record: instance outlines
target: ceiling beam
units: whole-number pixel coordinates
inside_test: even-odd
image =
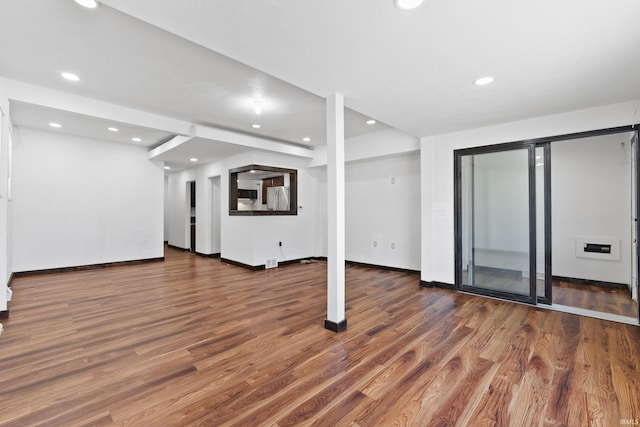
[[[149,151],[149,159],[153,159],[193,139],[193,137],[189,136],[183,136],[179,135],[174,137],[168,141],[153,149]]]
[[[233,131],[198,125],[183,120],[179,120],[119,105],[80,96],[0,77],[0,85],[4,90],[5,96],[10,100],[27,103],[87,116],[163,131],[178,135],[172,139],[150,151],[148,158],[152,159],[196,137],[237,145],[253,149],[258,149],[307,158],[314,158],[314,150],[294,145]]]
[[[81,115],[99,118],[122,123],[134,125],[180,135],[188,135],[191,129],[192,123],[119,105],[84,97],[8,79],[0,78],[0,86],[4,87],[6,97],[10,100],[33,104],[59,110],[75,113]]]
[[[203,138],[226,143],[238,145],[250,148],[271,151],[300,157],[311,158],[315,157],[315,152],[311,149],[305,148],[298,146],[275,141],[259,137],[222,129],[211,127],[195,125],[192,130],[191,136]]]

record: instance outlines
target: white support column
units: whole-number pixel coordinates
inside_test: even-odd
[[[326,98],[327,128],[327,226],[328,241],[327,300],[327,317],[324,327],[337,333],[347,329],[347,321],[345,315],[345,185],[344,146],[344,101],[342,95],[336,93]]]
[[[431,137],[422,137],[420,143],[421,173],[421,279],[421,286],[428,287],[433,287],[433,249],[434,236],[433,233],[433,204],[434,166],[434,144]]]

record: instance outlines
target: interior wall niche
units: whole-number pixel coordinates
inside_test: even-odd
[[[238,216],[297,215],[297,170],[261,165],[249,165],[229,170],[229,214]]]

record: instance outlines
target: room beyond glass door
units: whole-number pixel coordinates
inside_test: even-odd
[[[535,144],[518,143],[461,150],[456,151],[456,208],[457,250],[456,286],[457,290],[536,304],[536,209]]]

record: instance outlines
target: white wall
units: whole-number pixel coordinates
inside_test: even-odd
[[[372,264],[414,270],[420,270],[420,154],[414,153],[409,155],[348,163],[345,170],[346,260]]]
[[[425,137],[421,139],[422,202],[421,273],[422,280],[454,284],[454,191],[453,162],[455,149],[524,140],[629,125],[633,122],[635,111],[640,101],[636,101],[560,114],[436,136]]]
[[[350,261],[414,270],[420,270],[421,187],[420,182],[421,168],[419,150],[420,146],[419,139],[395,129],[389,129],[348,139],[345,142],[345,158],[347,162],[345,170],[345,246],[346,259]],[[326,156],[321,152],[310,164],[321,166],[308,169],[313,177],[315,198],[313,202],[315,213],[313,224],[313,251],[316,256],[327,256],[327,195]],[[396,178],[396,184],[391,184],[391,178]],[[396,243],[396,249],[391,249],[391,243]],[[378,243],[377,247],[372,246],[374,239]]]
[[[168,195],[169,193],[168,207],[168,220],[169,224],[168,237],[168,243],[179,248],[188,249],[190,245],[189,239],[190,209],[187,207],[190,206],[190,195],[187,191],[187,182],[195,180],[195,169],[191,169],[184,171],[174,172],[169,174]],[[199,188],[196,184],[196,192]]]
[[[163,169],[150,161],[144,148],[54,133],[20,128],[20,141],[14,152],[13,205],[15,212],[13,247],[14,271],[24,271],[163,257]]]
[[[567,141],[555,142],[551,144],[552,192],[552,270],[553,275],[618,283],[631,284],[631,243],[632,237],[631,220],[631,150],[628,133],[623,133]],[[587,259],[576,256],[576,236],[611,238],[621,241],[620,260]]]
[[[164,200],[163,205],[164,209],[163,210],[164,216],[163,239],[164,241],[168,241],[169,235],[169,178],[166,174],[164,177]]]
[[[273,153],[251,152],[169,175],[169,215],[170,219],[169,244],[187,249],[188,243],[185,239],[187,228],[185,182],[195,180],[198,193],[196,213],[197,251],[204,254],[220,253],[223,258],[253,266],[264,265],[267,258],[275,258],[281,261],[326,255],[326,167],[308,167],[308,160]],[[420,159],[417,152],[410,154],[351,162],[346,168],[347,178],[347,255],[349,260],[386,266],[416,270],[420,268]],[[248,165],[248,163],[298,169],[298,216],[228,216],[228,169]],[[212,233],[217,227],[221,228],[220,247],[216,247]],[[213,190],[211,177],[218,177],[219,190]],[[212,212],[215,205],[212,194],[221,199],[216,212]],[[372,241],[377,239],[379,245],[374,249]],[[391,243],[396,243],[396,249],[391,249]],[[396,184],[391,184],[391,178],[395,178]]]
[[[345,162],[351,162],[355,161],[414,153],[420,151],[420,140],[416,137],[393,128],[389,128],[380,131],[349,138],[345,140]],[[316,155],[313,160],[308,164],[312,167],[319,166],[326,166],[327,160],[326,145],[315,148]]]
[[[12,273],[12,258],[10,249],[12,238],[12,233],[11,229],[12,219],[11,211],[12,207],[12,203],[8,202],[7,193],[7,182],[9,161],[8,156],[9,134],[11,126],[11,122],[9,116],[9,104],[7,99],[4,94],[4,88],[0,84],[0,311],[5,311],[8,309],[6,296],[8,282]]]
[[[188,244],[185,239],[186,215],[183,208],[186,199],[185,182],[195,179],[197,192],[196,215],[196,251],[205,254],[220,253],[223,258],[253,266],[264,265],[267,258],[275,258],[279,261],[306,258],[314,255],[312,245],[312,226],[314,211],[306,207],[306,201],[314,198],[308,194],[312,189],[312,179],[306,167],[307,160],[285,155],[263,152],[251,152],[169,175],[170,201],[170,218],[169,243],[175,246],[186,248]],[[298,216],[230,216],[228,202],[229,169],[248,165],[257,164],[296,169],[298,170],[298,207]],[[214,229],[220,229],[220,236],[216,239]],[[219,181],[219,189],[215,192],[213,185]],[[212,197],[219,197],[218,207]],[[277,242],[283,243],[281,248]]]
[[[327,168],[326,167],[317,167],[309,168],[308,171],[311,178],[310,194],[314,196],[307,200],[307,208],[312,209],[313,215],[311,236],[312,240],[312,252],[314,256],[322,256],[326,257],[328,253],[327,226]]]
[[[205,232],[205,239],[209,241],[210,246],[207,248],[208,254],[221,254],[221,236],[222,232],[221,225],[221,220],[222,210],[224,207],[224,203],[221,197],[222,193],[221,188],[221,176],[215,176],[208,179],[208,183],[210,186],[210,191],[207,191],[211,198],[210,209],[210,229]],[[210,239],[206,237],[210,235]]]

